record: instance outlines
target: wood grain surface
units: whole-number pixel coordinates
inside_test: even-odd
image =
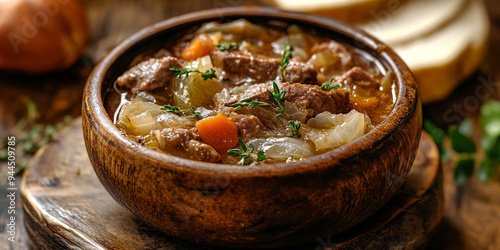
[[[92,40],[87,50],[78,62],[67,71],[44,75],[34,76],[17,75],[4,72],[0,73],[0,135],[5,135],[26,112],[25,108],[19,97],[25,95],[36,102],[41,112],[40,123],[52,123],[61,121],[65,115],[80,116],[82,90],[88,75],[95,64],[109,49],[129,35],[149,24],[177,15],[200,9],[225,7],[253,3],[247,0],[219,0],[211,1],[197,0],[175,1],[161,1],[147,0],[143,1],[123,0],[100,1],[96,0],[83,0],[91,24]],[[482,184],[473,180],[461,187],[456,187],[452,179],[453,162],[444,164],[444,186],[445,208],[444,221],[438,231],[438,235],[433,243],[434,249],[500,249],[500,202],[498,198],[500,177],[488,184]],[[477,117],[478,108],[464,109],[464,104],[469,97],[482,101],[474,91],[480,86],[485,86],[484,79],[491,88],[486,93],[488,98],[500,99],[500,16],[500,0],[486,0],[492,27],[488,54],[479,71],[462,84],[448,100],[424,106],[425,115],[439,121],[443,125],[457,122],[444,115],[450,110],[452,115],[462,119],[468,116]],[[0,249],[26,249],[28,245],[26,234],[23,227],[23,220],[20,197],[17,200],[17,243],[7,241],[6,227],[7,219],[7,195],[5,179],[1,178],[0,183]],[[7,173],[7,165],[3,162],[0,166],[0,177]],[[19,188],[20,179],[15,180]],[[456,108],[462,105],[462,109]]]
[[[43,249],[51,249],[76,247],[84,249],[153,249],[157,248],[172,249],[218,249],[182,241],[157,231],[140,221],[117,203],[107,192],[97,178],[89,161],[83,140],[81,120],[77,119],[70,127],[63,132],[36,157],[25,175],[22,193],[26,227],[35,247]],[[328,249],[377,248],[389,245],[395,248],[416,249],[426,245],[437,227],[442,216],[442,208],[443,202],[440,169],[437,149],[429,136],[424,133],[416,161],[403,187],[380,211],[363,223],[339,235],[318,238],[316,242],[295,247],[293,249]]]

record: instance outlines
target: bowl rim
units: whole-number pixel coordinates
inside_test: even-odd
[[[211,173],[221,173],[239,177],[252,176],[267,176],[286,175],[292,173],[302,173],[336,166],[338,162],[355,156],[359,153],[375,147],[388,137],[402,124],[409,119],[419,103],[416,81],[408,67],[398,55],[389,47],[364,31],[331,18],[304,13],[285,11],[269,7],[243,6],[203,10],[170,18],[148,26],[135,33],[120,43],[104,56],[89,75],[84,92],[84,104],[82,108],[87,110],[97,124],[96,131],[109,140],[116,146],[131,152],[123,153],[134,153],[157,162],[157,166],[182,170]],[[115,125],[109,116],[103,104],[102,85],[110,67],[120,56],[137,44],[143,42],[161,32],[167,32],[175,27],[189,23],[200,23],[223,18],[245,18],[267,17],[273,20],[304,24],[322,28],[352,39],[358,49],[362,45],[370,50],[379,52],[376,59],[385,63],[393,73],[398,87],[397,100],[393,108],[387,117],[370,131],[359,138],[347,144],[324,153],[294,162],[243,166],[217,163],[209,163],[182,158],[153,150],[138,144],[124,136]],[[85,114],[85,110],[81,113]]]

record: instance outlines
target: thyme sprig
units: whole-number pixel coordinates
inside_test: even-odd
[[[282,79],[284,79],[286,67],[289,65],[290,61],[290,60],[293,56],[292,55],[292,51],[294,50],[289,41],[288,40],[284,48],[284,50],[282,56],[281,62],[276,63],[281,67],[281,75]]]
[[[291,137],[295,137],[300,138],[301,136],[300,132],[299,131],[302,125],[300,121],[291,121],[290,119],[289,124],[291,131],[289,135]]]
[[[329,91],[331,90],[335,90],[339,88],[340,86],[341,85],[337,84],[332,85],[333,80],[334,78],[332,77],[329,81],[321,86],[321,88],[322,88]]]
[[[271,99],[276,106],[276,110],[280,113],[275,116],[278,118],[283,117],[285,114],[285,109],[283,105],[284,100],[286,93],[285,91],[280,91],[279,88],[275,82],[273,82],[273,92],[269,90],[267,90],[270,94],[271,95]]]
[[[236,107],[234,111],[238,111],[242,109],[244,107],[267,107],[271,106],[267,103],[256,101],[252,100],[252,97],[249,97],[242,99],[235,103],[229,106]]]
[[[168,105],[164,105],[161,109],[162,110],[164,110],[168,112],[180,115],[181,114],[188,114],[189,116],[193,116],[202,119],[203,117],[200,112],[196,112],[194,108],[195,107],[192,107],[188,110],[180,109],[179,107],[175,106]]]
[[[231,43],[222,43],[215,46],[221,51],[224,51],[232,49],[239,50],[240,46],[245,42],[245,40],[238,43],[235,42]]]
[[[169,70],[174,72],[174,75],[178,76],[179,78],[183,75],[186,75],[184,76],[188,77],[190,73],[201,73],[201,75],[204,80],[216,78],[216,71],[213,69],[212,68],[208,70],[203,73],[198,70],[193,70],[188,68],[184,68],[172,67],[174,68],[169,68]]]
[[[242,165],[247,165],[250,163],[250,159],[255,149],[253,143],[250,144],[250,150],[247,148],[241,137],[238,137],[239,143],[241,147],[241,151],[240,149],[233,149],[227,150],[228,154],[237,156],[241,157],[241,159],[239,163]],[[262,161],[266,159],[266,157],[263,151],[258,151],[257,154],[257,159],[258,161]]]

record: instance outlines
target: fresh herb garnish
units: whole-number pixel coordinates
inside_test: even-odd
[[[223,51],[230,50],[232,48],[239,50],[239,49],[243,42],[245,42],[246,41],[242,41],[239,43],[234,42],[232,43],[222,43],[215,46],[221,51]]]
[[[169,70],[174,71],[174,75],[178,76],[179,78],[183,75],[186,75],[184,76],[188,77],[190,73],[200,73],[204,80],[216,78],[216,72],[214,69],[210,69],[208,70],[204,73],[202,73],[198,70],[192,70],[187,68],[183,68],[181,69],[177,67],[169,68]]]
[[[276,83],[274,82],[273,81],[273,86],[274,92],[269,91],[271,90],[267,90],[270,94],[271,96],[271,100],[277,105],[276,109],[279,113],[279,114],[275,116],[278,118],[283,117],[285,113],[285,109],[283,105],[283,103],[286,93],[285,91],[280,91]]]
[[[250,159],[255,149],[253,143],[250,144],[250,149],[249,151],[242,139],[239,136],[238,140],[240,145],[242,149],[233,149],[227,150],[228,154],[237,156],[241,157],[241,161],[239,163],[242,165],[247,165],[250,163]],[[263,151],[258,151],[257,156],[257,160],[260,161],[267,159]]]
[[[291,137],[295,137],[295,136],[300,139],[301,135],[299,132],[300,129],[302,124],[301,123],[300,121],[291,121],[290,119],[289,124],[291,131],[289,135]]]
[[[204,80],[210,79],[217,78],[216,73],[215,75],[216,71],[213,69],[209,69],[211,70],[207,70],[204,74],[203,72],[201,75],[202,76]]]
[[[71,116],[65,116],[62,122],[54,124],[40,124],[35,121],[39,118],[39,114],[36,103],[23,95],[20,100],[26,105],[27,111],[26,116],[20,119],[9,132],[9,133],[0,139],[0,161],[7,161],[9,156],[8,152],[9,142],[8,138],[14,136],[16,141],[16,166],[14,175],[19,175],[25,170],[34,154],[41,148],[51,141],[55,133],[65,127],[74,120]]]
[[[190,116],[194,116],[201,119],[204,117],[201,115],[201,112],[196,112],[193,106],[192,108],[191,106],[189,114]]]
[[[322,88],[329,91],[332,90],[338,89],[341,86],[338,84],[334,84],[333,86],[331,85],[333,81],[334,78],[332,77],[329,81],[321,86],[321,88]]]
[[[291,58],[292,58],[292,54],[293,48],[290,43],[288,40],[285,46],[283,53],[281,62],[276,63],[281,67],[281,75],[282,79],[284,79],[286,67],[288,66]]]
[[[172,67],[174,68],[169,68],[169,70],[174,72],[174,75],[178,76],[179,78],[183,75],[185,75],[187,78],[189,75],[189,73],[195,72],[199,72],[199,70],[192,70],[187,68],[183,68],[181,69],[177,67]]]
[[[486,100],[480,110],[479,122],[481,130],[481,145],[484,150],[477,150],[477,145],[472,138],[472,133],[474,125],[472,119],[468,118],[464,120],[457,126],[450,126],[447,135],[444,131],[428,120],[424,121],[424,129],[432,136],[438,147],[441,155],[441,160],[444,162],[448,160],[451,151],[458,156],[458,161],[455,166],[453,173],[454,179],[457,184],[463,184],[476,173],[479,180],[483,182],[488,182],[500,168],[500,102],[492,100]],[[443,142],[449,137],[452,150],[445,150]],[[484,151],[484,155],[476,155]],[[475,159],[481,159],[478,164]]]
[[[267,107],[271,106],[267,103],[257,101],[253,101],[251,97],[247,97],[238,101],[239,102],[230,105],[230,106],[235,107],[236,107],[234,111],[238,111],[247,106],[250,107]]]
[[[200,112],[196,112],[193,106],[189,110],[185,110],[178,108],[180,107],[168,105],[164,105],[161,109],[162,110],[164,110],[168,112],[180,115],[181,114],[189,114],[190,116],[194,116],[201,119],[203,117]]]

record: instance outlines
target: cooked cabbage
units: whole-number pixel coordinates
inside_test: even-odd
[[[136,136],[145,136],[150,134],[152,130],[156,130],[171,127],[193,127],[195,123],[193,120],[188,117],[181,116],[161,110],[161,106],[153,103],[134,100],[124,104],[121,108],[116,124],[130,134]]]
[[[314,118],[310,119],[303,128],[306,132],[304,138],[314,144],[317,150],[323,151],[335,148],[351,142],[357,139],[363,135],[367,126],[370,121],[366,119],[365,115],[355,110],[353,110],[346,114],[332,114],[326,111],[319,114]]]
[[[268,34],[268,32],[266,28],[262,26],[251,23],[244,19],[241,19],[226,23],[213,22],[207,23],[200,28],[197,32],[198,34],[201,33],[222,32],[226,35],[226,39],[233,40],[242,40],[248,37],[257,37],[262,38]],[[228,38],[227,35],[233,36]]]
[[[198,107],[205,106],[213,102],[213,98],[215,94],[220,92],[223,88],[223,85],[216,78],[204,80],[201,74],[213,68],[213,66],[209,56],[205,56],[188,63],[183,67],[193,70],[198,70],[202,73],[191,72],[187,78],[184,74],[180,77],[174,77],[172,82],[173,90],[174,104],[182,109],[188,109],[191,107]]]
[[[264,151],[266,157],[271,158],[282,161],[286,161],[291,159],[296,160],[307,157],[310,157],[314,155],[314,149],[306,142],[302,140],[290,137],[283,137],[279,138],[263,138],[250,140],[247,144],[249,148],[252,143],[255,148],[255,152]]]

